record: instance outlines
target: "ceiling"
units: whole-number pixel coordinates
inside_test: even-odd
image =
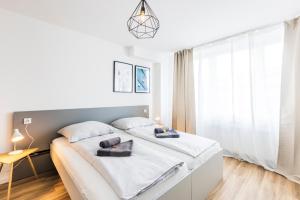
[[[0,8],[1,8],[43,20],[49,23],[58,25],[85,33],[126,46],[137,46],[162,51],[173,51],[179,49],[192,47],[203,43],[251,29],[275,23],[300,15],[300,0],[148,0],[148,2],[156,14],[160,21],[161,26],[155,38],[153,39],[139,40],[134,38],[127,30],[126,23],[137,4],[140,0],[0,0]]]

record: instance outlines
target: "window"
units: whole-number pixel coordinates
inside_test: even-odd
[[[273,169],[276,165],[278,144],[281,73],[284,28],[282,24],[268,28],[251,32],[203,46],[194,50],[194,60],[197,118],[197,133],[219,141],[228,154],[235,155],[244,159],[256,162]]]

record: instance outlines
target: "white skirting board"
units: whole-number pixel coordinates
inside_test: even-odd
[[[176,185],[159,198],[159,200],[205,200],[209,192],[222,180],[223,172],[223,161],[222,150],[220,152],[211,157],[209,160],[199,167],[191,172],[191,174],[186,177]],[[79,191],[71,178],[59,159],[56,153],[51,152],[51,156],[55,166],[72,200],[86,200],[87,198],[83,196]]]

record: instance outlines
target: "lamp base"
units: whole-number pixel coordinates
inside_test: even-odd
[[[8,153],[10,155],[16,155],[20,154],[24,152],[24,150],[15,150]]]

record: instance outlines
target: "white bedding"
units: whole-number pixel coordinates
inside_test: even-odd
[[[119,133],[107,134],[109,135],[98,136],[73,143],[70,144],[74,149],[78,151],[80,155],[84,157],[108,182],[119,196],[122,199],[131,199],[141,194],[158,183],[174,175],[183,165],[185,163],[174,157],[170,157],[154,149],[149,148],[147,145],[140,144],[136,137],[133,137],[127,134]],[[123,141],[133,140],[133,144],[132,155],[128,157],[102,157],[96,156],[96,153],[99,148],[99,144],[101,140],[106,140],[114,137],[120,137],[122,142]],[[132,177],[136,177],[133,180]]]
[[[133,128],[126,130],[126,132],[132,135],[146,140],[172,149],[179,152],[184,153],[195,158],[199,156],[211,147],[217,144],[217,142],[206,138],[195,135],[190,134],[181,132],[177,132],[180,134],[180,138],[156,138],[154,134],[154,128],[158,126],[154,125],[151,125],[153,126],[146,126]]]
[[[68,142],[66,138],[62,137],[54,140],[51,146],[51,151],[57,154],[64,167],[73,180],[79,190],[86,199],[93,200],[108,200],[106,199],[115,200],[120,199],[116,193],[112,188],[106,179],[88,162],[83,157],[77,150],[75,150],[73,145]],[[162,182],[154,186],[144,193],[138,196],[136,199],[141,200],[146,200],[157,199],[167,191],[178,183],[189,174],[187,167],[180,167],[176,174],[168,178]],[[143,143],[146,141],[136,138]]]
[[[56,154],[60,161],[62,162],[65,169],[75,184],[79,191],[85,199],[94,200],[118,200],[120,199],[116,193],[112,189],[108,183],[100,173],[76,151],[67,140],[66,138],[61,137],[54,140],[51,145],[51,152]],[[206,150],[199,156],[195,158],[186,154],[178,152],[166,147],[142,139],[136,138],[142,144],[169,156],[175,157],[185,162],[190,170],[195,170],[216,154],[223,150],[218,143],[217,143]],[[158,198],[188,175],[192,171],[188,172],[183,167],[173,176],[163,182],[155,186],[138,197],[137,200],[150,200]]]

